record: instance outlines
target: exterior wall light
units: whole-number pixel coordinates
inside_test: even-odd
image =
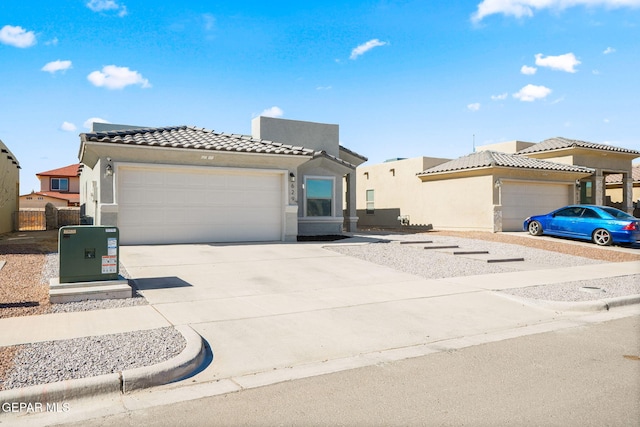
[[[111,164],[107,164],[106,168],[105,169],[105,175],[108,176],[112,176],[113,174],[113,168]]]
[[[292,172],[291,171],[289,175],[290,179],[291,182],[295,182],[296,180],[295,174]]]

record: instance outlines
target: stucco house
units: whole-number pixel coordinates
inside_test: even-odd
[[[80,198],[79,191],[79,187],[81,164],[73,164],[64,167],[37,173],[36,175],[40,182],[40,191],[20,196],[20,204],[21,208],[30,209],[44,209],[47,203],[51,203],[57,207],[70,207],[79,206]]]
[[[527,216],[544,213],[570,203],[590,203],[605,204],[604,176],[615,173],[621,174],[625,183],[623,198],[625,210],[632,211],[630,182],[632,158],[640,156],[640,152],[611,146],[561,138],[552,138],[537,144],[521,141],[514,141],[478,147],[476,152],[453,160],[423,158],[399,160],[378,165],[360,166],[358,170],[357,210],[361,226],[400,226],[399,217],[406,217],[412,225],[430,224],[441,229],[481,230],[495,232],[521,230],[523,221]],[[434,164],[421,170],[415,167],[427,159]]]
[[[19,176],[20,166],[18,161],[15,156],[0,139],[0,235],[14,230],[13,218],[15,214],[19,209]]]
[[[355,170],[366,158],[339,145],[339,125],[288,120],[265,117],[258,117],[252,120],[252,135],[228,134],[191,126],[144,128],[120,125],[94,124],[94,132],[81,134],[79,158],[84,167],[80,176],[81,209],[84,216],[96,225],[115,225],[119,227],[121,244],[265,241],[295,241],[298,235],[341,234],[343,228],[354,231],[357,223],[355,200]]]

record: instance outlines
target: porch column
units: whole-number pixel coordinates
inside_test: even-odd
[[[593,179],[594,187],[593,189],[594,193],[594,204],[599,205],[605,205],[605,188],[604,177],[601,170],[597,170],[597,171]]]
[[[358,220],[356,206],[356,173],[354,169],[351,173],[346,174],[346,209],[345,228],[347,232],[357,232],[357,222]]]
[[[622,208],[628,213],[633,215],[634,210],[633,201],[634,203],[633,196],[633,179],[630,175],[625,173],[623,176],[623,204]]]

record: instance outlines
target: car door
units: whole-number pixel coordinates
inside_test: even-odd
[[[547,231],[551,234],[555,234],[567,236],[574,236],[575,234],[576,224],[582,213],[585,208],[575,206],[562,209],[554,213],[547,227]]]
[[[574,224],[574,228],[573,232],[578,236],[587,239],[591,239],[594,230],[602,226],[603,220],[597,212],[591,208],[585,207],[581,215]]]

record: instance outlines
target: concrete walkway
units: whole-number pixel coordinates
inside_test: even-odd
[[[210,385],[221,379],[233,379],[233,383],[218,383],[217,392],[271,383],[302,376],[368,365],[387,358],[406,358],[433,352],[437,349],[508,338],[564,327],[585,313],[563,312],[527,305],[496,295],[495,290],[635,274],[640,271],[640,262],[610,263],[574,267],[428,280],[324,249],[325,243],[261,244],[208,244],[153,246],[126,246],[120,248],[121,261],[150,305],[97,311],[0,319],[0,346],[114,333],[176,325],[188,325],[207,341],[213,352],[213,361],[200,372],[187,380],[163,386],[165,390],[188,385]]]

